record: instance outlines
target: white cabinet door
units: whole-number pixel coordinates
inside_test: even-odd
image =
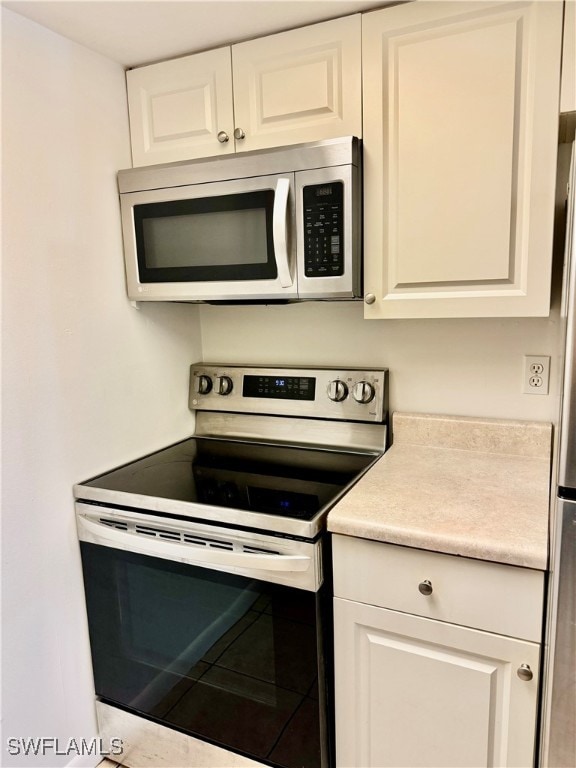
[[[252,150],[351,135],[361,137],[362,129],[361,98],[361,15],[350,16],[238,44],[232,47],[234,88],[234,105],[236,130],[246,135],[235,143],[237,151]]]
[[[564,5],[564,22],[563,33],[562,66],[560,109],[561,112],[572,112],[576,111],[576,0],[568,0]]]
[[[134,167],[230,153],[234,151],[231,60],[230,48],[227,47],[127,71],[127,81],[133,163]],[[229,137],[229,141],[218,141],[218,135],[222,131]]]
[[[502,316],[545,315],[549,314],[559,91],[562,6],[561,2],[445,2],[408,3],[363,15],[363,72],[365,208],[365,293],[370,295],[364,311],[367,318]]]
[[[515,766],[523,768],[533,765],[538,683],[539,645],[337,598],[335,602],[336,760],[338,768],[477,768],[492,766]],[[522,665],[528,665],[533,673],[531,681],[522,680],[516,672]]]

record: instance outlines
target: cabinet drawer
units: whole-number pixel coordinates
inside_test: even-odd
[[[544,591],[544,572],[485,561],[475,560],[339,535],[333,535],[334,596],[364,603],[537,642],[541,641]],[[420,588],[427,592],[425,582],[430,582],[431,594],[422,594]]]

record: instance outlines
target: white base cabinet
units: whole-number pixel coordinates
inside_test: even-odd
[[[492,602],[497,616],[507,601],[509,614],[523,613],[528,591],[533,595],[527,611],[542,614],[544,575],[539,572],[340,536],[334,536],[336,729],[336,765],[341,768],[475,768],[498,766],[526,768],[534,764],[540,657],[539,637],[532,621],[527,626],[522,618],[517,625],[529,640],[484,630]],[[473,602],[480,602],[476,629],[470,606],[466,606],[466,626],[428,617],[448,610],[456,619],[460,597],[468,588]],[[414,595],[414,610],[428,615],[424,616],[373,604],[381,586],[394,608],[406,606],[411,585]],[[503,583],[501,592],[495,591],[492,577],[502,568]],[[398,558],[405,556],[406,566],[398,569]],[[419,591],[422,584],[429,585],[429,595]],[[399,604],[392,593],[398,584]]]

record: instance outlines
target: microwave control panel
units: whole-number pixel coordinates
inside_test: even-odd
[[[304,244],[305,277],[319,277],[340,276],[344,274],[344,184],[340,181],[304,186],[303,191],[304,225],[305,231]]]

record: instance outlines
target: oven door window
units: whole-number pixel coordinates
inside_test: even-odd
[[[142,283],[219,281],[273,279],[277,277],[273,240],[273,216],[274,190],[258,190],[243,193],[155,203],[137,204],[133,209],[139,276]]]
[[[81,546],[96,692],[101,698],[228,749],[278,766],[319,768],[325,755],[321,734],[326,734],[323,662],[319,626],[320,594],[274,585],[240,576],[81,542]]]

